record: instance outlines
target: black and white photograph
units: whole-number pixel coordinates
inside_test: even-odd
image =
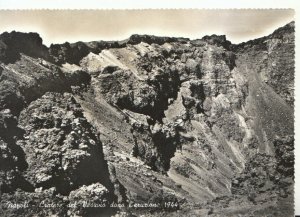
[[[105,10],[0,10],[0,216],[7,217],[24,216],[66,217],[207,217],[291,217],[295,215],[294,135],[295,79],[295,9],[181,9]]]

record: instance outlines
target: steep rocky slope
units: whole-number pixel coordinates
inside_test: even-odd
[[[190,216],[250,216],[254,215],[293,216],[293,156],[294,44],[294,23],[292,22],[265,37],[234,46],[223,36],[212,35],[196,40],[138,35],[133,35],[127,40],[116,42],[96,42],[53,45],[48,48],[43,45],[40,37],[34,33],[3,33],[0,37],[0,163],[1,215],[9,216],[30,214],[68,216],[126,216],[143,214],[149,216],[185,215]],[[46,202],[58,205],[46,208],[40,205]],[[10,208],[10,204],[24,204],[18,209]],[[101,204],[107,208],[96,207],[92,204]],[[83,201],[88,202],[92,206],[84,206]],[[109,207],[118,203],[120,207]]]

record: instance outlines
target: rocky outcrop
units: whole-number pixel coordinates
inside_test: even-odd
[[[10,109],[13,114],[18,115],[23,108],[27,106],[31,102],[39,98],[48,91],[64,93],[65,92],[71,92],[73,87],[80,86],[82,87],[89,83],[91,76],[84,71],[80,70],[67,71],[40,58],[34,58],[20,53],[20,58],[13,64],[7,64],[1,63],[0,88],[1,95],[0,96],[0,103],[1,109]]]
[[[71,190],[76,189],[84,184],[91,184],[99,181],[105,185],[109,190],[113,189],[109,180],[108,170],[103,157],[102,145],[91,126],[83,116],[82,111],[80,107],[72,96],[66,94],[63,97],[59,94],[46,94],[41,98],[32,103],[20,114],[19,123],[20,127],[25,131],[24,138],[16,143],[24,150],[26,157],[26,161],[28,164],[28,171],[25,175],[30,182],[37,188],[41,187],[46,188],[55,187],[57,191],[63,194],[68,194]]]
[[[0,94],[0,185],[2,201],[17,201],[22,204],[29,197],[32,206],[20,209],[25,213],[34,213],[38,215],[66,215],[91,216],[100,214],[110,216],[117,210],[119,215],[142,215],[151,210],[153,216],[183,215],[208,216],[264,215],[270,213],[274,216],[283,216],[281,210],[288,210],[288,216],[293,210],[293,146],[294,24],[290,23],[268,36],[237,45],[232,44],[223,36],[212,35],[195,40],[144,35],[134,35],[125,41],[109,42],[104,41],[68,43],[51,45],[49,49],[42,45],[38,34],[5,33],[0,36]],[[60,208],[40,209],[38,205],[43,200],[60,204]],[[9,209],[5,204],[1,214],[11,216],[18,214],[22,211]],[[92,204],[102,204],[107,208],[83,206],[82,201]],[[27,41],[19,45],[17,39],[24,36]],[[150,202],[159,204],[153,207],[144,207]],[[82,203],[77,206],[70,206],[75,203]],[[109,207],[112,202],[119,204]],[[134,204],[142,206],[137,208]]]
[[[34,57],[40,57],[44,59],[49,59],[48,48],[42,44],[42,38],[36,33],[27,33],[29,34],[12,31],[14,32],[9,33],[7,32],[1,34],[0,37],[0,61],[6,63],[10,63],[14,62],[18,59],[20,58],[20,54],[23,53],[29,56]]]
[[[227,40],[226,41],[226,36],[224,35],[212,35],[210,36],[205,36],[201,39],[203,40],[210,44],[215,45],[222,46],[226,49],[230,50],[231,44],[231,42]]]
[[[19,153],[13,147],[1,141],[1,167],[1,171],[5,172],[7,176],[1,175],[1,192],[8,193],[14,192],[18,188],[23,189],[26,193],[21,192],[21,198],[17,197],[18,192],[13,196],[5,193],[3,198],[7,198],[6,203],[16,203],[14,197],[18,198],[18,203],[27,203],[29,198],[34,198],[31,205],[38,206],[42,209],[40,203],[54,203],[67,209],[61,211],[54,208],[47,211],[41,211],[36,207],[39,214],[45,213],[49,214],[53,212],[60,215],[67,214],[67,212],[80,214],[96,212],[108,212],[100,207],[78,205],[68,208],[68,204],[77,203],[82,203],[85,197],[86,203],[97,204],[101,202],[107,207],[114,199],[114,187],[109,174],[108,167],[103,155],[102,144],[95,130],[86,120],[83,115],[81,107],[70,94],[48,93],[39,99],[33,102],[25,109],[21,113],[19,117],[19,125],[16,126],[17,121],[10,117],[8,111],[4,114],[5,128],[10,131],[4,135],[8,136],[12,133],[16,133],[13,127],[18,128],[22,133],[15,141],[11,141],[5,137],[3,139],[11,143],[15,142],[14,146],[19,148],[23,152],[21,157],[12,155]],[[26,213],[37,212],[28,207],[23,208]],[[1,204],[4,206],[9,209],[5,204]],[[97,197],[91,199],[90,196]]]

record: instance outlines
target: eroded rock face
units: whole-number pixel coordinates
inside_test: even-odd
[[[102,203],[118,202],[127,206],[136,203],[155,202],[160,196],[162,204],[168,200],[181,205],[173,208],[159,207],[151,209],[154,215],[234,216],[244,214],[245,209],[249,210],[249,215],[264,215],[270,213],[274,216],[282,216],[281,208],[293,212],[293,138],[294,24],[290,23],[265,37],[234,46],[223,36],[211,35],[196,40],[140,35],[133,35],[127,40],[115,42],[96,42],[52,45],[44,56],[44,46],[40,47],[40,52],[35,53],[25,52],[28,47],[41,45],[40,39],[27,41],[33,45],[15,46],[13,50],[18,58],[12,59],[7,51],[8,41],[23,34],[4,35],[0,73],[0,184],[5,200],[10,201],[16,198],[22,202],[28,197],[36,204],[45,199],[62,204],[60,210],[52,209],[45,211],[37,209],[26,209],[27,213],[88,216],[100,214],[110,215],[117,210],[122,211],[124,216],[132,214],[141,215],[148,209],[124,208],[110,209],[73,207],[67,206],[83,198],[91,203]],[[3,213],[18,214],[5,209]]]
[[[90,184],[99,181],[111,189],[107,167],[103,158],[102,145],[92,127],[83,116],[82,110],[71,95],[66,94],[64,95],[51,93],[53,94],[47,94],[29,105],[28,108],[21,112],[19,120],[19,127],[25,130],[24,140],[19,140],[17,144],[22,147],[25,153],[28,166],[28,171],[26,174],[27,179],[36,187],[41,187],[45,188],[56,187],[57,191],[63,194],[68,194],[71,190],[75,189],[84,184]]]
[[[247,61],[249,68],[255,67],[259,75],[262,79],[262,81],[271,86],[277,94],[279,94],[289,105],[293,106],[294,102],[294,81],[295,61],[295,53],[294,49],[295,35],[295,24],[296,23],[292,22],[276,30],[271,35],[258,39],[254,40],[238,45],[234,45],[233,48],[242,58],[246,58],[242,61]]]

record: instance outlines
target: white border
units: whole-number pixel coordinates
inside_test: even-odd
[[[225,9],[248,8],[296,8],[298,0],[230,0],[83,0],[85,1],[79,0],[78,1],[72,0],[0,0],[0,8],[5,9],[32,9],[36,8],[43,9],[90,9],[140,9],[151,8],[155,9],[164,8],[202,8],[216,9],[221,8]]]
[[[260,9],[291,8],[296,10],[296,50],[295,95],[295,132],[299,131],[295,135],[295,182],[296,180],[295,189],[295,214],[300,215],[300,136],[299,132],[300,128],[300,101],[299,97],[300,93],[300,79],[299,75],[300,61],[300,44],[298,26],[300,14],[300,0],[222,0],[83,0],[85,1],[79,0],[78,1],[72,0],[0,0],[0,9],[147,9],[145,8],[159,9],[176,8],[178,9],[183,8],[187,9],[191,8],[208,9],[237,9],[262,8]]]

